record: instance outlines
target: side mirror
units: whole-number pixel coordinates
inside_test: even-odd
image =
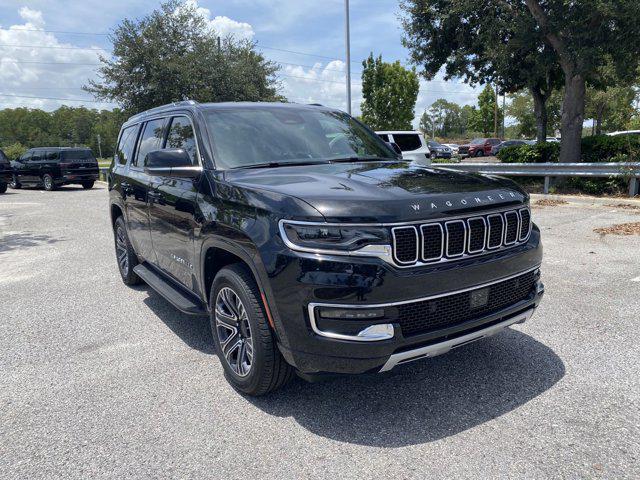
[[[187,152],[183,149],[163,149],[149,152],[146,156],[144,162],[145,168],[145,172],[150,175],[161,176],[168,176],[194,178],[198,176],[202,171],[201,167],[192,165],[191,159]]]
[[[400,157],[402,157],[402,152],[400,148],[396,143],[392,142],[385,142],[389,148],[390,148]]]

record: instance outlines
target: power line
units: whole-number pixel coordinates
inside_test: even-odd
[[[0,97],[22,98],[26,98],[42,100],[50,100],[69,101],[88,102],[92,103],[96,103],[115,104],[112,102],[107,102],[98,100],[84,99],[63,98],[59,97],[44,97],[21,95],[0,93]]]
[[[51,49],[74,50],[100,51],[107,51],[103,48],[85,47],[58,46],[29,45],[2,44],[0,44],[0,47],[21,48],[36,48]]]
[[[110,33],[92,32],[86,32],[68,31],[50,30],[36,29],[32,29],[16,27],[12,27],[12,28],[4,30],[11,31],[26,31],[47,33],[68,34],[80,35],[95,36],[108,36]]]

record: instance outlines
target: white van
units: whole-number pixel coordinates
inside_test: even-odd
[[[386,142],[395,143],[399,147],[402,152],[402,157],[407,160],[411,160],[420,164],[427,165],[431,164],[431,153],[427,143],[422,133],[415,131],[377,131],[378,136]]]

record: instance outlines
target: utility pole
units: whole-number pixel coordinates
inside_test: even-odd
[[[346,57],[346,90],[347,112],[351,116],[351,88],[350,45],[350,35],[349,4],[349,0],[345,0],[345,35]]]
[[[495,87],[495,91],[494,112],[494,137],[498,137],[498,87],[496,83]]]
[[[506,135],[505,123],[505,119],[506,115],[505,116],[506,108],[505,104],[506,100],[506,95],[504,91],[503,92],[503,99],[502,112],[503,116],[502,121],[502,138],[505,139]]]
[[[102,158],[101,143],[101,138],[100,134],[97,134],[98,147],[99,151],[99,158]]]

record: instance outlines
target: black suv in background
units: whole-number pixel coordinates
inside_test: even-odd
[[[12,181],[12,171],[11,167],[10,162],[2,150],[0,150],[0,194],[5,193],[7,189],[8,184]]]
[[[410,361],[435,356],[529,319],[542,298],[540,230],[531,222],[528,195],[511,180],[420,166],[403,160],[371,130],[343,112],[320,106],[270,103],[199,104],[187,101],[153,109],[132,117],[123,125],[109,176],[110,208],[118,267],[124,283],[131,285],[144,281],[184,313],[209,315],[215,346],[228,380],[239,390],[256,396],[281,387],[296,371],[303,377],[385,371]]]
[[[18,159],[12,162],[13,176],[10,186],[14,188],[19,188],[23,185],[33,185],[42,186],[49,191],[53,190],[57,187],[70,184],[79,184],[86,189],[92,188],[95,182],[99,177],[99,170],[97,161],[90,148],[56,147],[40,147],[30,149]]]

